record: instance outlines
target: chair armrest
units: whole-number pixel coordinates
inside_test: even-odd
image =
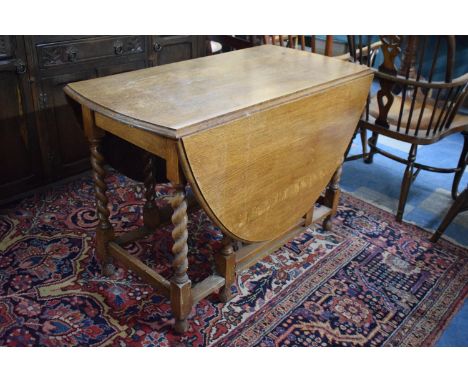
[[[382,45],[382,41],[377,41],[370,45],[370,46],[371,55],[375,55]],[[350,53],[349,52],[344,54],[337,56],[332,57],[343,61],[352,61],[352,57]],[[364,47],[363,47],[361,51],[363,57],[367,57],[369,49],[368,48],[370,47],[366,46]],[[359,57],[359,50],[356,50],[355,53],[357,60]]]
[[[382,72],[374,68],[371,68],[377,78],[381,78],[387,80],[404,85],[412,86],[417,87],[433,89],[448,89],[460,86],[466,86],[468,83],[468,72],[460,76],[448,83],[447,82],[439,81],[430,82],[423,80],[418,81],[410,78],[406,79],[406,78],[400,75],[393,75]]]
[[[351,57],[350,53],[345,53],[345,54],[337,56],[334,56],[333,58],[344,61],[351,61]]]
[[[375,56],[380,48],[383,44],[381,40],[378,41],[373,43],[369,46],[365,46],[361,48],[361,53],[363,57],[367,57],[370,53],[371,57],[371,62]],[[356,59],[357,61],[360,57],[359,53],[359,49],[356,49],[355,53]]]

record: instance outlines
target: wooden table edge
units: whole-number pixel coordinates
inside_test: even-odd
[[[207,130],[231,122],[249,115],[269,109],[283,103],[287,103],[315,94],[319,93],[347,82],[353,81],[374,74],[369,68],[363,66],[362,71],[355,73],[311,87],[303,89],[262,102],[255,104],[224,114],[213,117],[202,122],[197,122],[183,127],[173,128],[166,126],[151,123],[141,120],[119,113],[93,101],[73,89],[73,83],[66,85],[63,90],[70,98],[93,111],[126,124],[173,139],[179,139],[198,132],[202,130]]]

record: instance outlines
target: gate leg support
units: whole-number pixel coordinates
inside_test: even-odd
[[[336,213],[339,201],[340,191],[339,184],[342,172],[342,166],[340,165],[334,174],[325,192],[325,198],[327,206],[331,209],[330,215],[326,217],[323,223],[324,230],[332,230],[332,220]]]
[[[231,289],[232,284],[235,282],[235,255],[232,240],[226,236],[223,240],[223,247],[220,254],[215,257],[215,261],[217,272],[225,278],[225,285],[221,290],[219,295],[221,302],[226,302],[230,300],[233,296]]]
[[[146,152],[145,158],[146,162],[144,170],[144,175],[145,197],[146,201],[144,205],[143,212],[143,219],[145,227],[152,231],[153,231],[159,226],[160,222],[159,210],[158,209],[155,202],[156,197],[156,193],[155,189],[156,183],[154,175],[154,158],[152,154]]]

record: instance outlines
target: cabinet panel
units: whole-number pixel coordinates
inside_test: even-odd
[[[202,55],[202,49],[204,45],[200,43],[204,40],[203,36],[194,36],[184,35],[178,36],[152,36],[150,50],[151,48],[154,59],[154,65],[162,65],[176,62],[198,57]]]
[[[93,60],[134,55],[139,55],[144,56],[146,52],[146,38],[143,36],[115,36],[113,37],[98,37],[78,40],[40,44],[36,45],[39,67],[44,68],[66,65],[74,65]]]
[[[63,88],[67,83],[195,58],[204,55],[204,36],[165,36],[0,36],[0,204],[23,192],[65,177],[77,174],[90,168],[88,145],[83,133],[79,105],[68,100],[63,92]],[[144,165],[142,149],[109,136],[104,139],[104,148],[109,164],[130,177],[141,179]],[[156,161],[158,179],[164,179],[164,163]]]
[[[73,103],[69,103],[63,91],[63,87],[68,83],[97,77],[94,71],[84,71],[54,77],[47,79],[41,80],[41,90],[39,94],[42,118],[43,136],[45,158],[47,161],[47,175],[52,179],[57,179],[83,171],[89,168],[89,156],[88,145],[83,133],[81,122],[77,116],[80,110],[72,109],[78,107]]]
[[[7,60],[0,60],[0,186],[0,200],[12,194],[21,192],[39,183],[41,175],[41,165],[36,127],[34,121],[34,116],[24,60],[24,49],[21,38],[10,36],[2,36],[2,44],[4,56],[12,57]]]
[[[146,59],[141,61],[129,62],[124,64],[114,65],[101,67],[97,68],[97,73],[98,77],[106,76],[135,70],[142,69],[146,67],[147,67],[147,63]]]
[[[13,57],[12,40],[15,38],[11,36],[0,36],[0,59],[5,59]]]

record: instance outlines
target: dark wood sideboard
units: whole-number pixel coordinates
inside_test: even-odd
[[[85,140],[80,123],[78,106],[66,99],[63,88],[67,83],[195,58],[205,54],[205,36],[181,36],[0,36],[0,204],[36,187],[82,172],[90,167],[88,146]],[[110,135],[103,146],[110,164],[132,177],[141,178],[139,171],[143,166],[135,163],[140,157],[139,149]]]

